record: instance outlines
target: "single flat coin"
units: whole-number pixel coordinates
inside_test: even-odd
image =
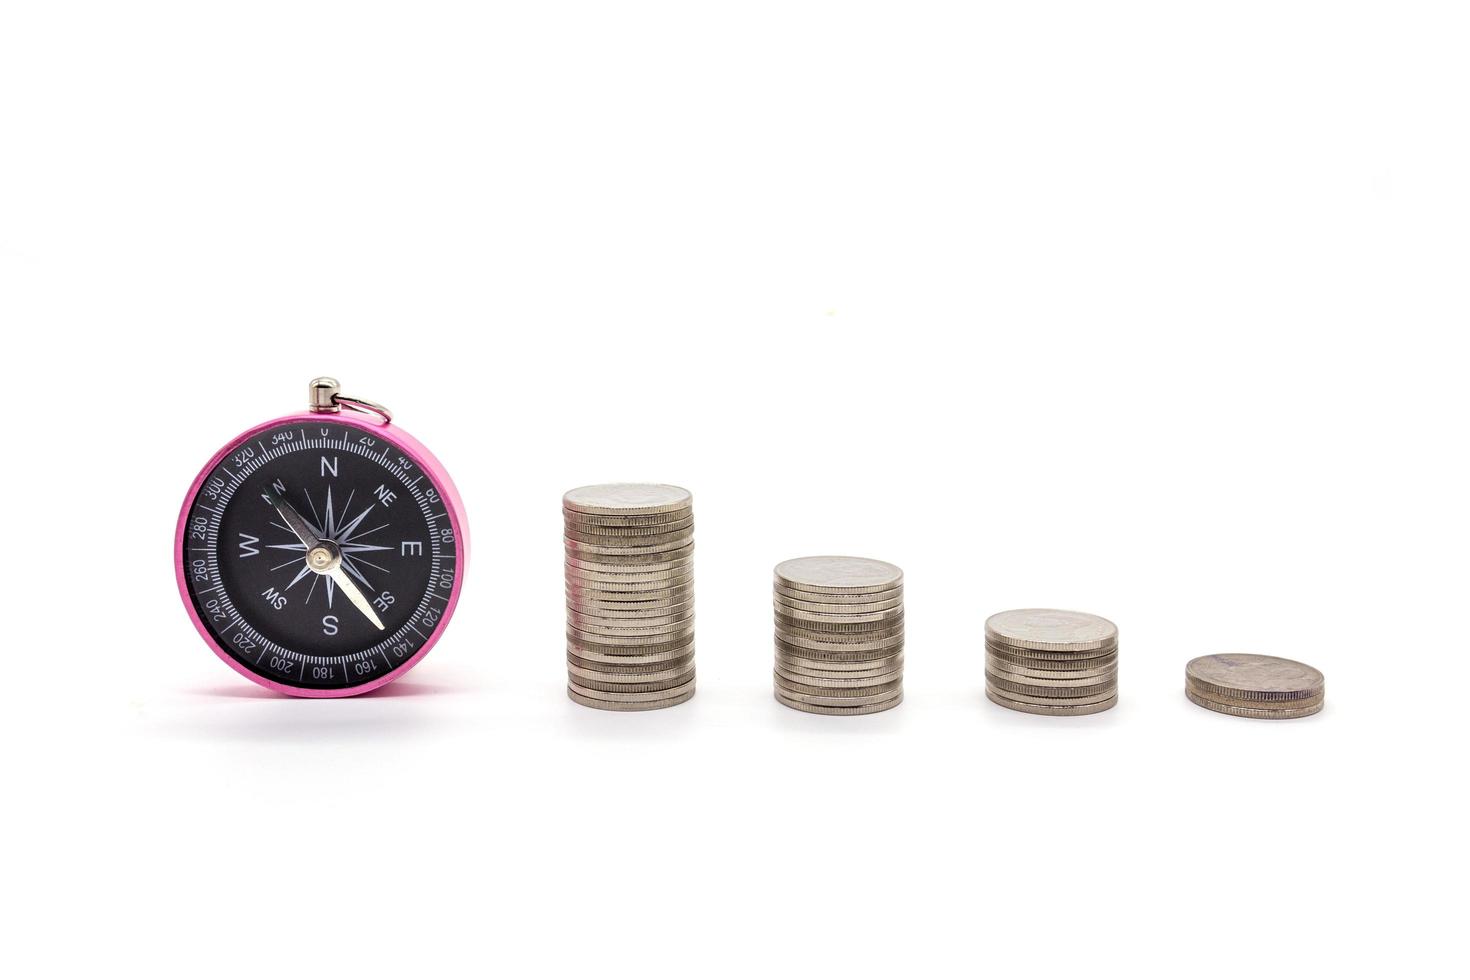
[[[858,642],[814,640],[791,631],[777,629],[774,634],[777,644],[802,650],[805,654],[814,657],[829,657],[833,659],[861,659],[881,653],[901,652],[904,645],[904,635],[902,631],[881,636],[875,640]]]
[[[1075,652],[1099,650],[1118,645],[1118,632],[1116,626],[1108,620],[1087,613],[1050,609],[1020,609],[1002,612],[989,617],[985,624],[985,637],[1022,650]]]
[[[1186,695],[1190,701],[1209,710],[1238,717],[1281,720],[1306,717],[1318,713],[1324,705],[1325,699],[1304,707],[1254,708],[1225,704],[1209,700],[1187,689]]]
[[[895,600],[902,601],[904,594],[902,587],[881,592],[844,594],[810,592],[789,587],[776,582],[772,585],[774,594],[793,600],[841,606],[850,604],[863,605],[870,603],[880,603]]]
[[[812,556],[783,561],[775,567],[774,573],[776,584],[806,592],[843,594],[881,592],[900,587],[904,575],[898,567],[889,563],[865,558],[842,556]]]
[[[609,701],[629,702],[652,701],[675,697],[686,692],[693,692],[695,682],[691,680],[681,686],[658,692],[616,692],[600,691],[586,687],[573,681],[568,685],[571,690],[586,697]]]
[[[774,674],[774,681],[781,690],[790,694],[798,695],[834,697],[869,697],[882,694],[892,694],[902,686],[902,677],[894,680],[857,686],[815,685],[791,678],[778,672]]]
[[[586,707],[612,711],[643,711],[661,709],[685,703],[693,697],[694,692],[692,688],[683,694],[661,700],[637,702],[629,702],[609,701],[581,694],[569,687],[568,695],[571,700]]]
[[[802,674],[813,678],[826,677],[840,679],[845,677],[856,678],[869,678],[902,671],[904,660],[901,655],[880,661],[832,664],[828,662],[811,661],[779,654],[775,660],[777,667],[785,671]]]
[[[1077,670],[1050,670],[1019,664],[1014,661],[987,654],[986,661],[987,668],[1019,680],[1023,678],[1029,683],[1044,683],[1073,681],[1090,682],[1102,677],[1110,675],[1116,676],[1118,667],[1115,659],[1100,666]]]
[[[576,685],[579,690],[602,692],[602,696],[637,694],[651,694],[662,693],[666,695],[669,691],[683,688],[694,681],[695,673],[693,669],[689,669],[669,679],[642,682],[614,681],[587,677],[583,675],[569,672],[569,683]]]
[[[1069,702],[1095,701],[1103,697],[1109,697],[1117,693],[1116,677],[1100,683],[1072,686],[1046,686],[1014,681],[987,669],[986,674],[987,683],[1011,698],[1022,700],[1029,698],[1041,698],[1051,702],[1063,697]]]
[[[682,640],[678,643],[647,647],[629,646],[592,648],[591,644],[567,643],[568,660],[585,661],[611,667],[620,666],[631,669],[675,662],[682,658],[692,658],[695,649],[692,642]]]
[[[690,620],[687,624],[668,634],[631,635],[603,632],[587,632],[570,625],[567,629],[567,636],[569,641],[580,646],[590,645],[595,646],[653,647],[665,644],[678,645],[674,642],[692,643],[694,635],[694,621]]]
[[[604,620],[618,621],[612,625],[659,625],[656,620],[679,621],[693,613],[694,603],[692,599],[677,603],[662,602],[652,605],[637,603],[620,603],[616,604],[579,602],[568,598],[567,605],[569,615],[588,618],[593,621]]]
[[[1191,682],[1187,682],[1186,690],[1214,703],[1260,710],[1291,710],[1311,707],[1322,703],[1325,699],[1325,692],[1310,697],[1285,700],[1262,700],[1249,697],[1235,697],[1202,690]]]
[[[775,625],[780,629],[802,633],[810,633],[816,638],[837,634],[859,636],[871,638],[888,633],[900,632],[903,627],[904,618],[902,613],[884,620],[875,622],[831,622],[802,618],[797,618],[778,612],[774,616]]]
[[[575,570],[575,574],[639,576],[648,576],[655,577],[673,572],[677,574],[692,574],[693,562],[692,553],[680,559],[661,562],[632,562],[621,560],[611,562],[591,560],[568,555],[565,560],[568,571]]]
[[[833,616],[839,618],[846,616],[881,615],[903,607],[902,597],[871,603],[821,603],[792,598],[778,591],[774,598],[774,604],[777,609],[792,610],[796,613],[824,617]]]
[[[774,693],[775,699],[782,704],[793,709],[813,714],[832,715],[861,715],[877,713],[888,710],[899,705],[904,698],[901,691],[894,697],[888,700],[866,705],[846,707],[831,707],[796,701],[785,696],[777,688]]]
[[[619,576],[602,572],[595,578],[579,569],[567,568],[565,576],[567,587],[583,591],[610,593],[634,593],[687,588],[694,584],[693,569],[682,569],[667,573],[657,573],[653,576],[631,575]]]
[[[691,529],[694,522],[691,514],[687,514],[679,520],[656,524],[630,524],[591,523],[577,515],[567,513],[564,523],[564,531],[594,536],[619,538],[628,537],[636,538],[665,535]]]
[[[1061,691],[1107,684],[1117,685],[1118,679],[1118,671],[1113,669],[1081,677],[1058,678],[1054,677],[1039,678],[1032,675],[1017,673],[990,659],[986,665],[986,674],[992,674],[1009,683]]]
[[[816,695],[799,693],[778,680],[775,686],[780,695],[784,698],[803,703],[829,707],[849,707],[862,706],[889,700],[902,690],[890,691],[879,694],[848,697],[830,693]]]
[[[902,655],[890,658],[871,666],[867,663],[859,664],[832,663],[821,661],[810,661],[802,658],[788,656],[777,650],[775,658],[776,668],[780,671],[813,678],[850,679],[876,678],[895,673],[901,673],[904,661]]]
[[[863,690],[901,684],[904,673],[900,670],[870,677],[854,678],[825,678],[796,673],[784,667],[778,666],[775,672],[789,685],[803,685],[822,690]]]
[[[693,555],[693,537],[688,535],[680,535],[678,541],[649,547],[615,546],[582,542],[564,536],[564,544],[567,557],[580,559],[591,558],[605,562],[611,560],[620,562],[626,560],[637,559],[657,563],[676,560]]]
[[[632,514],[600,515],[585,514],[564,509],[564,522],[590,528],[600,528],[604,527],[623,528],[648,527],[656,529],[692,520],[693,514],[692,507],[659,514]]]
[[[889,624],[904,617],[904,606],[900,603],[885,609],[861,612],[857,611],[836,613],[804,609],[778,597],[773,603],[774,612],[789,619],[801,622],[809,622],[823,625],[836,624]]]
[[[621,664],[583,658],[569,652],[567,658],[569,667],[591,672],[587,675],[609,679],[616,677],[633,677],[646,678],[670,672],[676,672],[689,667],[694,663],[694,657],[692,653],[676,657],[645,663]]]
[[[617,609],[648,608],[657,605],[681,604],[693,598],[694,592],[692,585],[669,589],[654,589],[643,591],[610,592],[583,588],[569,584],[566,590],[566,597],[569,602],[602,606]]]
[[[1102,694],[1091,694],[1080,696],[1069,696],[1065,691],[1052,694],[1033,695],[1002,688],[988,681],[987,689],[1009,700],[1040,705],[1076,706],[1096,703],[1116,696],[1116,688]]]
[[[565,492],[563,499],[563,509],[585,514],[602,515],[646,515],[668,513],[692,508],[692,494],[686,489],[670,485],[658,484],[614,483],[581,487]]]
[[[1099,713],[1115,706],[1117,702],[1117,696],[1093,704],[1077,705],[1045,705],[1014,701],[987,687],[986,694],[987,698],[999,706],[1013,710],[1032,714],[1056,716],[1073,716]]]
[[[1111,654],[1104,657],[1081,659],[1070,661],[1031,659],[1008,654],[1003,656],[987,646],[986,653],[987,661],[1005,665],[1007,669],[1017,672],[1035,672],[1046,676],[1063,675],[1070,673],[1079,675],[1094,674],[1109,670],[1116,670],[1120,664],[1116,654]]]
[[[1207,697],[1217,693],[1229,697],[1267,701],[1284,701],[1315,697],[1325,692],[1325,678],[1319,670],[1301,662],[1277,657],[1242,653],[1221,653],[1195,658],[1186,665],[1186,680]]]
[[[627,535],[593,533],[570,528],[564,529],[564,540],[573,541],[584,544],[611,548],[666,549],[676,546],[681,546],[694,540],[694,532],[692,526],[653,534]]]

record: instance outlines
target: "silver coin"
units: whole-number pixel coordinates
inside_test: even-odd
[[[1262,700],[1251,697],[1235,697],[1201,689],[1191,682],[1187,682],[1185,691],[1194,693],[1204,699],[1215,703],[1259,710],[1288,710],[1305,708],[1321,704],[1325,699],[1325,692],[1308,697],[1277,700]]]
[[[887,701],[901,693],[901,686],[895,690],[869,695],[843,696],[827,693],[817,695],[800,693],[781,683],[778,678],[775,688],[781,698],[802,703],[826,707],[858,707]]]
[[[567,642],[567,651],[569,658],[607,665],[625,665],[631,668],[665,663],[683,657],[692,657],[695,647],[691,641],[685,640],[674,643],[652,646],[623,646],[607,647],[599,645],[594,649],[592,644]]]
[[[789,600],[782,600],[778,597],[773,603],[773,612],[792,620],[822,624],[886,624],[902,619],[904,612],[902,602],[889,608],[872,611],[855,611],[843,613],[835,613],[811,610],[792,605]]]
[[[903,582],[903,573],[898,567],[889,563],[865,558],[845,556],[811,556],[783,561],[774,568],[775,583],[797,590],[809,592],[843,594],[881,592],[897,588]]]
[[[1190,701],[1209,710],[1238,717],[1281,720],[1306,717],[1318,713],[1324,705],[1325,699],[1316,701],[1303,707],[1255,708],[1232,705],[1211,701],[1192,691],[1186,690],[1186,695]]]
[[[652,602],[608,602],[580,601],[574,598],[567,599],[566,604],[567,611],[584,616],[594,616],[600,619],[620,620],[655,619],[666,616],[678,618],[681,614],[694,612],[694,597],[676,600],[662,599]]]
[[[694,622],[693,613],[681,619],[672,619],[668,622],[646,621],[627,621],[595,619],[571,613],[568,618],[568,627],[590,635],[606,637],[648,637],[657,636],[664,637],[674,635],[685,629],[692,629]],[[630,622],[638,625],[625,625]]]
[[[579,487],[564,493],[563,505],[566,510],[587,514],[619,516],[623,515],[667,513],[690,508],[692,504],[692,494],[684,488],[662,484],[612,483]]]
[[[627,609],[660,605],[680,604],[693,598],[694,592],[692,585],[668,589],[652,589],[640,591],[623,591],[611,592],[580,587],[569,583],[565,593],[567,600],[579,604],[589,604]]]
[[[874,593],[861,593],[843,594],[810,592],[786,586],[778,582],[773,582],[773,593],[787,599],[831,605],[841,606],[850,604],[859,605],[904,599],[904,592],[902,587]]]
[[[1083,677],[1069,678],[1040,678],[1030,675],[1017,673],[1007,670],[1002,666],[991,661],[986,664],[986,675],[995,675],[1009,684],[1021,685],[1025,687],[1038,687],[1056,691],[1073,690],[1107,684],[1116,686],[1118,682],[1118,673],[1116,669]]]
[[[609,701],[581,694],[569,687],[568,695],[571,700],[586,707],[612,711],[640,711],[655,710],[679,705],[689,701],[695,693],[692,688],[682,694],[661,700],[637,702]]]
[[[887,674],[901,672],[905,660],[902,655],[872,662],[848,663],[813,660],[788,655],[778,650],[775,659],[777,669],[805,676],[839,679],[859,679],[867,677],[878,677]]]
[[[564,522],[592,528],[609,527],[615,528],[658,527],[693,520],[693,508],[689,507],[684,509],[654,514],[589,514],[563,509]]]
[[[860,677],[846,677],[816,676],[800,673],[778,663],[774,672],[789,684],[807,686],[815,690],[864,690],[902,683],[903,673],[901,669],[882,674]]]
[[[585,631],[569,625],[567,629],[568,640],[579,645],[623,646],[630,647],[649,647],[671,643],[677,640],[692,644],[694,635],[694,621],[690,620],[686,625],[665,634],[651,634],[643,635]]]
[[[803,658],[778,655],[775,662],[781,669],[814,677],[823,676],[840,679],[846,676],[857,678],[879,676],[886,673],[899,672],[903,669],[904,657],[900,655],[877,661],[838,663],[827,661],[815,661]]]
[[[674,697],[693,690],[695,685],[693,679],[680,686],[657,692],[618,692],[600,691],[569,680],[568,686],[571,690],[586,697],[609,701],[629,702],[652,701]]]
[[[654,592],[687,588],[695,584],[692,569],[682,569],[667,573],[656,573],[657,577],[637,575],[618,575],[600,572],[595,579],[582,570],[567,568],[565,574],[567,588],[582,591],[609,593],[627,593]]]
[[[692,513],[686,513],[680,519],[657,524],[592,523],[575,514],[567,513],[564,520],[564,531],[601,537],[624,538],[629,537],[636,538],[665,535],[691,529],[694,523]]]
[[[1035,695],[1018,692],[1002,688],[988,681],[987,689],[1008,700],[1039,705],[1073,706],[1090,704],[1116,697],[1116,688],[1109,692],[1074,697],[1061,694],[1055,696],[1051,694]]]
[[[1310,698],[1322,694],[1325,689],[1325,678],[1318,669],[1297,661],[1271,656],[1237,653],[1224,653],[1195,658],[1186,665],[1186,679],[1205,696],[1210,697],[1216,693],[1229,697],[1267,701],[1280,701]]]
[[[684,670],[674,671],[666,677],[611,677],[601,677],[583,670],[567,669],[567,682],[574,683],[582,691],[600,691],[604,693],[655,693],[672,691],[694,681],[694,667],[685,667]]]
[[[877,622],[827,622],[789,616],[778,612],[773,616],[777,629],[799,633],[808,633],[819,639],[834,635],[846,635],[869,639],[884,635],[902,631],[904,618],[902,614]]]
[[[681,656],[644,663],[633,663],[625,664],[584,658],[568,652],[567,659],[568,667],[576,667],[582,670],[593,671],[605,678],[621,676],[631,676],[642,677],[646,675],[660,674],[666,671],[675,671],[692,666],[694,659],[692,651]]]
[[[815,639],[800,635],[796,632],[777,629],[775,635],[776,643],[805,651],[813,657],[830,656],[836,659],[852,656],[860,658],[878,651],[901,651],[904,644],[904,635],[902,631],[892,634],[886,634],[874,640],[851,641],[841,639],[834,641]]]
[[[809,615],[826,616],[871,615],[883,614],[903,607],[903,597],[870,603],[825,603],[793,598],[777,590],[774,597],[774,605],[778,608],[784,608]]]
[[[844,707],[831,707],[802,702],[785,697],[777,688],[774,693],[775,699],[785,706],[808,713],[826,715],[861,715],[872,714],[888,710],[899,705],[903,699],[902,690],[890,700],[860,706]]]
[[[1089,682],[1102,677],[1117,674],[1118,666],[1116,660],[1100,666],[1074,670],[1052,670],[1019,664],[1015,661],[987,654],[986,661],[987,668],[1019,679],[1023,678],[1032,683],[1044,683],[1074,681]]]
[[[1116,695],[1109,699],[1091,704],[1075,705],[1047,705],[1022,702],[1009,699],[987,687],[986,694],[987,698],[997,705],[1013,710],[1032,714],[1058,716],[1075,716],[1099,713],[1115,706],[1117,702]]]
[[[1052,651],[1034,651],[1024,650],[987,639],[984,644],[987,653],[1020,663],[1032,663],[1061,668],[1078,669],[1105,661],[1116,662],[1120,650],[1115,646],[1109,647],[1098,650],[1075,653]]]
[[[1017,609],[996,614],[988,618],[985,624],[985,636],[1007,645],[1025,650],[1074,652],[1093,651],[1117,645],[1118,633],[1116,626],[1108,620],[1087,613],[1050,609]]]
[[[1007,697],[1018,700],[1038,698],[1051,702],[1063,699],[1070,703],[1091,702],[1114,695],[1118,688],[1116,678],[1085,686],[1045,686],[1012,681],[987,669],[986,682]]]
[[[778,673],[773,673],[773,681],[780,690],[792,697],[802,697],[832,699],[850,703],[858,703],[852,699],[862,698],[866,699],[890,696],[902,687],[902,679],[859,687],[840,687],[816,686],[792,680]]]
[[[639,560],[654,563],[661,563],[689,557],[693,554],[693,535],[680,535],[679,540],[666,545],[661,544],[648,547],[636,546],[613,546],[582,542],[564,537],[564,547],[567,557],[582,560],[590,559],[604,562],[613,561],[618,562]]]
[[[692,573],[693,567],[692,553],[681,558],[666,561],[650,562],[639,560],[629,560],[627,556],[611,561],[602,561],[568,555],[564,560],[569,571],[574,570],[576,574],[605,575],[654,576],[671,573]]]

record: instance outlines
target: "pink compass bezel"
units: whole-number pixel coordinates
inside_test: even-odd
[[[345,411],[339,414],[306,412],[285,416],[251,427],[226,443],[200,471],[190,486],[181,508],[176,529],[174,556],[176,579],[182,601],[197,631],[217,656],[238,673],[258,685],[283,694],[309,698],[334,698],[360,695],[390,684],[413,668],[434,647],[452,618],[460,596],[469,559],[470,544],[461,499],[447,471],[426,447],[396,424]],[[190,510],[205,480],[232,451],[258,434],[275,427],[299,422],[326,423],[356,428],[390,441],[424,472],[441,494],[455,536],[457,555],[457,573],[442,617],[418,651],[409,659],[388,673],[361,684],[335,689],[318,689],[293,686],[268,679],[250,671],[227,652],[203,623],[190,592],[184,561],[183,549]]]

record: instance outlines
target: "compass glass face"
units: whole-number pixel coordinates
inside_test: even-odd
[[[233,447],[207,475],[190,505],[182,543],[184,571],[198,616],[221,648],[250,673],[290,687],[321,689],[349,688],[368,683],[412,660],[443,621],[458,573],[458,544],[441,488],[378,428],[328,419],[285,423],[249,436]]]

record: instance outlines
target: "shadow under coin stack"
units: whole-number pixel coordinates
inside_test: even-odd
[[[872,714],[897,706],[903,699],[904,616],[902,571],[892,564],[863,558],[824,556],[792,559],[777,566],[774,573],[775,655],[774,695],[782,704],[806,712],[834,715]]]
[[[1236,716],[1263,719],[1285,719],[1306,717],[1321,711],[1325,698],[1325,678],[1319,670],[1303,663],[1278,657],[1237,653],[1227,653],[1200,657],[1190,661],[1186,668],[1186,694],[1190,701],[1207,709]]]
[[[1047,715],[1085,715],[1107,710],[1117,703],[1118,655],[1118,634],[1116,626],[1108,620],[1084,613],[1049,609],[1020,609],[995,614],[985,622],[986,696],[997,705],[1023,712]]]
[[[695,692],[692,494],[683,488],[653,484],[611,484],[578,488],[563,495],[566,561],[568,694],[573,701],[589,707],[618,711],[636,711],[669,707],[688,701]]]

